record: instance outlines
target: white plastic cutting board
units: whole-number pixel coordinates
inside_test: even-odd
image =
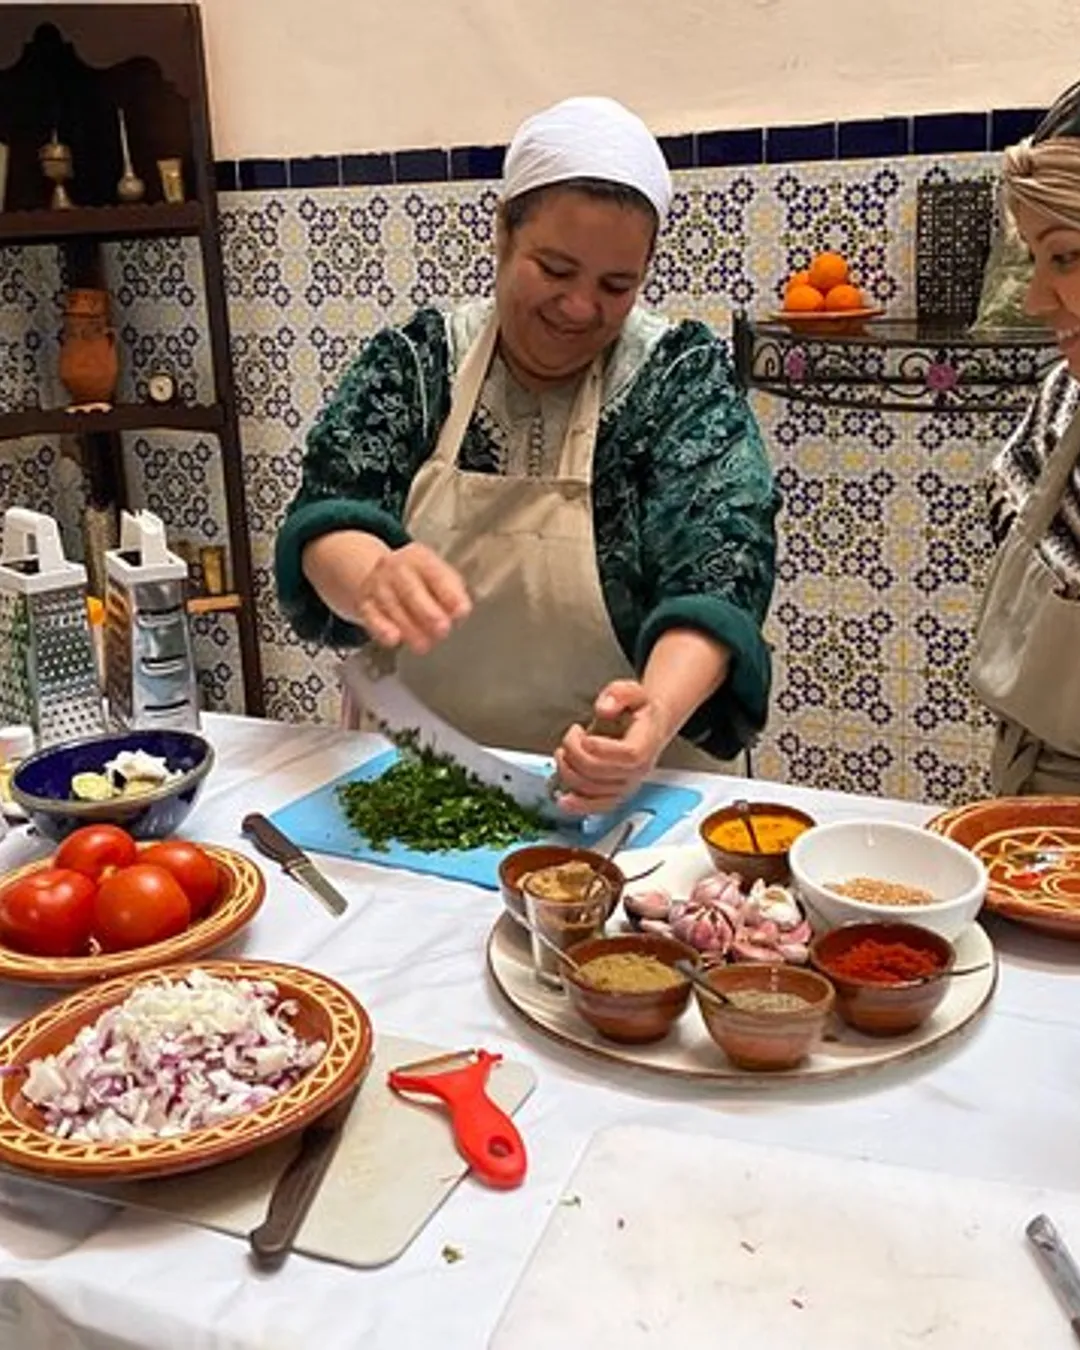
[[[1080,1253],[1080,1193],[1053,1193],[645,1127],[625,1126],[602,1131],[591,1140],[493,1336],[493,1350],[823,1350],[1076,1350],[1069,1322],[1027,1248],[1023,1226],[1036,1212],[1047,1211],[1073,1249]]]
[[[455,1149],[446,1111],[399,1098],[385,1083],[390,1068],[446,1052],[444,1048],[383,1035],[376,1040],[374,1058],[331,1163],[299,1233],[295,1251],[362,1268],[384,1264],[398,1257],[467,1173],[467,1165]],[[127,1205],[242,1237],[262,1221],[273,1185],[297,1146],[295,1138],[259,1149],[237,1161],[167,1179],[79,1188]],[[526,1066],[504,1061],[492,1068],[488,1093],[505,1111],[514,1112],[533,1090],[536,1075]]]

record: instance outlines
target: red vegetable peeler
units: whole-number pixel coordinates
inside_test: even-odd
[[[388,1084],[397,1093],[423,1094],[437,1098],[448,1107],[458,1151],[481,1180],[496,1188],[513,1188],[523,1181],[527,1166],[525,1147],[518,1130],[509,1116],[488,1097],[485,1090],[491,1068],[503,1058],[482,1049],[470,1049],[400,1066],[389,1073]]]

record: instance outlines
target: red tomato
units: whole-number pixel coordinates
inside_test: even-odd
[[[137,850],[133,838],[120,827],[108,824],[95,824],[78,829],[65,839],[57,851],[54,861],[56,867],[72,869],[98,881],[107,868],[125,867],[135,862]]]
[[[85,950],[91,934],[96,886],[89,877],[71,869],[45,868],[11,883],[0,892],[0,937],[13,948],[22,952],[48,956],[73,956]]]
[[[176,879],[161,867],[138,863],[107,875],[100,884],[93,905],[93,933],[105,950],[124,950],[164,940],[184,930],[191,921],[191,909],[186,896]]]
[[[199,918],[208,910],[217,897],[221,888],[221,877],[217,863],[198,845],[183,840],[171,840],[152,844],[139,854],[139,862],[160,867],[171,873],[181,887],[189,901],[193,918]]]

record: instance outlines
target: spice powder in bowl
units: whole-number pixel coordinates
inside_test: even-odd
[[[811,964],[831,981],[836,991],[836,1011],[843,1020],[856,1029],[872,1035],[897,1035],[913,1030],[927,1020],[945,996],[949,983],[947,976],[956,959],[953,944],[936,932],[911,923],[880,922],[850,923],[816,937],[810,951]]]
[[[655,956],[640,952],[626,951],[596,956],[578,968],[577,977],[596,990],[612,993],[642,993],[674,988],[686,982],[685,977]]]
[[[586,862],[575,861],[536,870],[523,876],[520,882],[527,926],[532,930],[532,952],[534,968],[540,982],[561,988],[563,971],[561,962],[547,943],[565,951],[576,943],[602,934],[609,911],[612,891],[608,879]]]

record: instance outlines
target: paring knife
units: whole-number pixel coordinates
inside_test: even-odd
[[[429,709],[397,677],[394,666],[394,654],[371,645],[349,656],[342,665],[342,678],[355,698],[393,734],[413,730],[418,732],[420,743],[452,758],[471,772],[484,784],[502,789],[521,806],[543,812],[553,819],[559,819],[558,810],[551,798],[547,776],[523,768],[484,748]]]
[[[304,1219],[329,1167],[357,1094],[357,1088],[331,1110],[305,1128],[296,1151],[276,1181],[263,1222],[247,1235],[254,1260],[264,1269],[274,1269],[281,1265],[291,1250]]]
[[[331,914],[340,917],[347,909],[347,902],[340,892],[318,869],[308,856],[261,813],[250,813],[244,817],[241,826],[242,832],[253,841],[260,852],[280,864],[286,874],[301,884],[318,899]]]
[[[1043,1268],[1065,1307],[1074,1335],[1080,1341],[1080,1273],[1065,1243],[1047,1215],[1039,1214],[1029,1222],[1025,1231],[1033,1246]]]

